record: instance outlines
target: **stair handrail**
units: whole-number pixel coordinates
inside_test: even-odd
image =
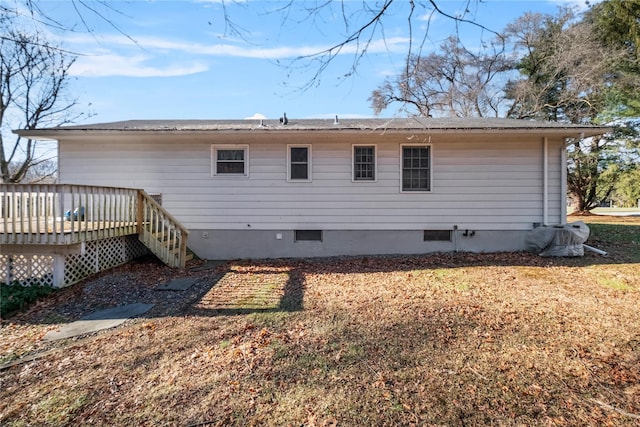
[[[188,231],[183,225],[147,193],[142,189],[138,190],[137,228],[137,232],[141,241],[157,256],[164,262],[171,267],[184,268],[186,263]]]

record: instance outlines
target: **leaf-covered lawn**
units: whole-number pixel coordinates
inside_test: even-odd
[[[547,259],[528,254],[442,254],[411,257],[375,257],[322,260],[229,263],[225,275],[183,316],[141,319],[84,341],[68,342],[64,348],[0,372],[0,425],[298,425],[638,425],[640,419],[640,220],[610,220],[615,223],[592,226],[592,245],[611,252],[607,259],[591,253],[580,259]],[[9,328],[35,328],[39,325],[4,325],[1,335]],[[24,340],[40,339],[25,332]],[[606,220],[587,218],[589,222]]]

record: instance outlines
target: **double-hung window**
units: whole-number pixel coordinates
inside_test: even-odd
[[[287,161],[288,165],[287,170],[287,179],[290,181],[311,181],[311,145],[287,145]]]
[[[431,146],[427,145],[401,145],[401,152],[402,166],[401,187],[402,191],[411,192],[427,192],[431,191]]]
[[[231,146],[225,145],[214,145],[212,148],[212,174],[215,176],[248,176],[248,146],[244,145],[235,145]]]
[[[372,145],[353,145],[353,181],[376,181],[376,147]]]

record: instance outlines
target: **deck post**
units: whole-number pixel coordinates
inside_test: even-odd
[[[74,268],[70,269],[64,254],[74,254],[88,242],[137,234],[139,240],[166,264],[172,267],[184,267],[188,230],[148,195],[144,190],[67,184],[0,184],[0,243],[3,254],[14,253],[21,255],[47,255],[46,274],[40,270],[27,271],[24,275],[41,276],[45,274],[47,281],[57,287],[65,287],[76,273]],[[124,259],[122,254],[115,250],[107,256]],[[96,257],[94,271],[99,271],[101,263]],[[30,269],[32,260],[27,260],[26,268]],[[53,266],[50,256],[54,257]]]
[[[136,217],[136,233],[141,236],[143,224],[144,218],[143,219],[144,213],[143,211],[144,207],[144,197],[142,191],[138,190],[137,193]]]
[[[60,288],[64,287],[65,269],[65,256],[63,255],[57,254],[53,256],[53,287]]]
[[[178,268],[185,268],[186,262],[187,242],[187,237],[183,235],[180,240],[180,255]]]
[[[12,281],[12,270],[13,258],[10,254],[7,258],[5,275],[5,279],[4,283],[7,285],[11,285]]]

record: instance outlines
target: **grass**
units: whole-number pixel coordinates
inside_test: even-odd
[[[614,290],[623,291],[631,291],[636,289],[629,284],[622,280],[617,278],[602,278],[598,280],[599,284]]]
[[[12,367],[0,375],[0,424],[9,426],[28,425],[302,425],[309,426],[332,425],[483,425],[554,426],[595,425],[634,426],[640,423],[640,243],[640,219],[582,217],[594,230],[589,243],[610,253],[609,258],[591,254],[576,259],[550,259],[528,254],[433,254],[413,257],[355,258],[315,261],[238,262],[229,265],[228,273],[184,315],[140,320],[30,363]]]
[[[46,425],[62,425],[71,423],[75,412],[82,408],[87,402],[87,396],[81,392],[74,392],[70,393],[66,391],[60,392],[54,391],[34,405],[34,409],[37,414],[41,414],[40,418]]]

